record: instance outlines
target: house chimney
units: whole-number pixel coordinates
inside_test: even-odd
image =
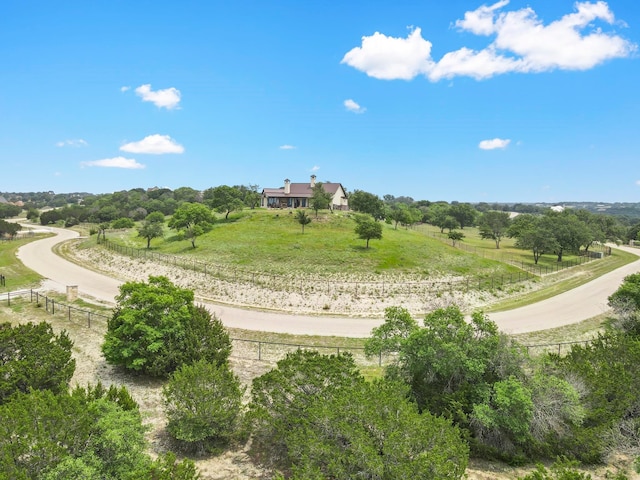
[[[310,180],[310,186],[312,189],[315,185],[316,181],[316,175],[311,175]]]
[[[284,182],[284,193],[288,195],[289,193],[290,195],[290,181],[289,179],[285,179]]]

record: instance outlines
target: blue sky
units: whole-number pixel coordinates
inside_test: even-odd
[[[345,188],[417,199],[480,202],[640,201],[640,10],[636,1],[577,2],[561,0],[501,1],[495,2],[415,0],[330,2],[322,1],[56,1],[2,0],[0,12],[0,191],[110,192],[138,187],[207,188],[218,185],[257,184],[261,188],[282,186],[285,178],[304,183],[314,173],[319,181],[341,182]]]

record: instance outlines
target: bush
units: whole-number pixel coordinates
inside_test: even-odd
[[[71,352],[73,344],[64,330],[56,336],[50,324],[43,322],[39,324],[28,323],[13,327],[8,323],[0,324],[0,405],[16,392],[28,393],[31,389],[40,390],[50,390],[55,393],[63,392],[67,390],[69,382],[75,370],[75,361],[72,357]]]
[[[114,220],[111,224],[111,228],[116,229],[123,229],[132,228],[136,225],[133,219],[125,217],[124,217]]]
[[[226,445],[233,437],[237,429],[242,412],[242,399],[245,389],[241,387],[239,379],[232,373],[227,364],[215,365],[202,360],[190,365],[186,365],[174,372],[163,390],[165,409],[168,420],[167,429],[172,437],[188,450],[200,452]]]

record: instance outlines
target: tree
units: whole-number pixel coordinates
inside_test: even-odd
[[[466,203],[455,203],[457,204],[452,204],[449,208],[448,214],[453,217],[457,220],[462,230],[466,226],[472,226],[475,224],[475,220],[477,216],[477,211],[470,204]]]
[[[293,478],[299,479],[320,478],[352,478],[403,479],[407,478],[452,479],[464,478],[468,457],[468,448],[460,433],[449,421],[426,412],[419,413],[415,404],[406,399],[406,387],[400,384],[379,380],[357,384],[351,389],[342,389],[326,400],[313,401],[305,413],[305,421],[295,425],[287,436]]]
[[[14,222],[8,222],[4,220],[0,219],[0,237],[6,235],[13,239],[19,230],[20,231],[23,227],[19,224]]]
[[[475,312],[468,322],[457,306],[437,310],[425,316],[424,327],[413,330],[407,338],[401,341],[398,362],[388,373],[406,380],[411,388],[412,394],[421,409],[452,418],[464,425],[476,402],[481,403],[489,386],[512,375],[518,377],[522,376],[522,364],[524,355],[520,347],[512,343],[506,335],[499,332],[496,325],[480,312]]]
[[[192,203],[199,203],[202,199],[202,195],[199,191],[194,189],[190,187],[179,187],[173,191],[173,195],[175,200],[179,203],[185,202]]]
[[[361,213],[370,215],[377,220],[384,218],[384,203],[377,195],[360,190],[356,190],[349,195],[349,206],[351,210]]]
[[[13,327],[8,323],[0,323],[0,404],[4,402],[13,394],[19,392],[26,393],[32,390],[50,390],[55,393],[66,391],[70,380],[75,370],[75,360],[72,356],[71,352],[73,344],[65,330],[56,335],[53,331],[52,326],[44,321],[38,324],[28,323]]]
[[[258,190],[259,186],[256,184],[250,184],[246,186],[242,185],[233,187],[240,191],[242,195],[242,199],[245,205],[250,208],[253,209],[260,205],[261,199],[261,195]]]
[[[215,364],[221,364],[227,361],[231,348],[229,337],[221,322],[202,307],[197,307],[193,304],[194,296],[193,291],[177,287],[165,277],[150,276],[148,282],[127,282],[120,287],[120,293],[116,298],[117,304],[112,317],[108,321],[102,352],[108,363],[121,366],[126,369],[154,376],[165,377],[182,365],[191,363],[203,359]]]
[[[114,229],[125,229],[132,228],[135,226],[135,222],[130,218],[126,217],[122,217],[117,219],[112,222],[111,227]]]
[[[534,406],[530,390],[519,380],[514,377],[510,377],[504,380],[498,381],[491,385],[491,391],[486,393],[483,402],[474,405],[470,423],[474,431],[477,440],[503,453],[514,453],[519,445],[525,444],[530,438],[530,427],[532,422]]]
[[[184,231],[186,238],[191,239],[192,248],[195,248],[196,238],[212,228],[214,220],[211,210],[205,205],[198,203],[189,203],[185,202],[175,211],[168,224],[169,227],[180,231]]]
[[[164,233],[164,223],[165,219],[163,214],[160,212],[154,212],[147,215],[143,223],[138,229],[138,236],[147,239],[147,249],[150,249],[150,243],[152,239],[162,237]]]
[[[557,261],[561,263],[564,252],[579,253],[580,246],[586,245],[589,241],[589,232],[587,227],[583,222],[578,219],[576,215],[570,212],[557,213],[555,212],[550,212],[543,216],[539,223],[541,227],[552,232],[557,244],[557,248],[555,252],[557,255]]]
[[[517,239],[515,243],[515,247],[532,250],[534,261],[536,265],[543,254],[556,251],[559,249],[559,245],[552,231],[551,231],[543,227],[539,227],[523,232]]]
[[[364,382],[350,354],[345,354],[326,356],[314,351],[299,350],[288,354],[278,362],[276,368],[253,380],[248,418],[252,426],[253,438],[252,446],[256,451],[265,453],[265,458],[277,465],[288,464],[289,434],[300,424],[308,419],[306,412],[311,403],[326,401],[343,389],[353,389],[355,385]]]
[[[0,203],[0,219],[11,218],[19,215],[22,211],[22,207],[6,203]]]
[[[304,210],[297,210],[296,215],[296,221],[301,225],[302,229],[302,234],[304,234],[304,227],[312,221],[310,217],[308,216]]]
[[[317,182],[312,188],[312,195],[310,199],[310,205],[314,212],[317,219],[319,210],[323,209],[327,209],[331,207],[332,196],[329,192],[325,191],[324,187],[322,182]]]
[[[356,223],[355,232],[360,239],[366,240],[366,248],[369,249],[369,243],[370,239],[382,239],[382,224],[381,224],[371,217],[367,215],[366,218],[357,219]]]
[[[39,219],[40,215],[40,212],[35,208],[29,208],[27,212],[26,218],[30,221],[34,222]]]
[[[11,400],[0,407],[0,453],[0,469],[7,478],[40,478],[60,480],[70,478],[98,478],[132,480],[142,478],[149,467],[150,459],[145,452],[144,429],[138,409],[124,409],[118,403],[101,396],[97,398],[90,396],[85,389],[76,389],[72,394],[66,393],[55,394],[47,390],[15,395]]]
[[[201,360],[191,365],[185,365],[173,373],[163,389],[163,395],[166,415],[168,420],[167,429],[171,436],[178,441],[190,451],[202,452],[226,445],[231,440],[238,428],[242,412],[242,399],[245,389],[226,363],[217,365]]]
[[[407,309],[400,307],[387,307],[385,310],[384,323],[381,325],[372,329],[370,337],[365,342],[364,347],[365,355],[370,356],[400,352],[402,346],[402,342],[413,332],[419,328],[418,324]]]
[[[465,237],[464,233],[457,231],[450,231],[448,234],[448,238],[453,241],[452,242],[452,246],[456,247],[456,242],[461,241]]]
[[[479,230],[480,236],[484,239],[491,239],[495,241],[496,248],[499,249],[501,240],[507,233],[510,223],[510,217],[508,212],[488,211],[481,215],[479,226]]]
[[[243,192],[236,187],[232,187],[225,185],[209,188],[203,192],[203,199],[206,204],[220,213],[224,213],[226,220],[232,211],[240,210],[244,207]]]

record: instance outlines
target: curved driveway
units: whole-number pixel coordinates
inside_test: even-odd
[[[640,271],[640,259],[570,291],[531,305],[508,311],[489,314],[490,318],[505,332],[514,333],[542,330],[578,322],[607,311],[607,297],[616,290],[625,276]],[[48,227],[56,236],[32,242],[21,247],[16,254],[23,264],[46,278],[45,288],[64,292],[68,285],[77,285],[80,297],[90,297],[113,305],[115,296],[119,293],[118,287],[123,282],[110,277],[81,267],[54,254],[51,249],[56,244],[78,237],[78,233],[63,229]],[[367,337],[372,328],[380,324],[381,319],[301,315],[297,314],[275,313],[242,309],[216,304],[205,305],[229,327],[284,333],[354,337]],[[635,254],[634,249],[623,248]]]

